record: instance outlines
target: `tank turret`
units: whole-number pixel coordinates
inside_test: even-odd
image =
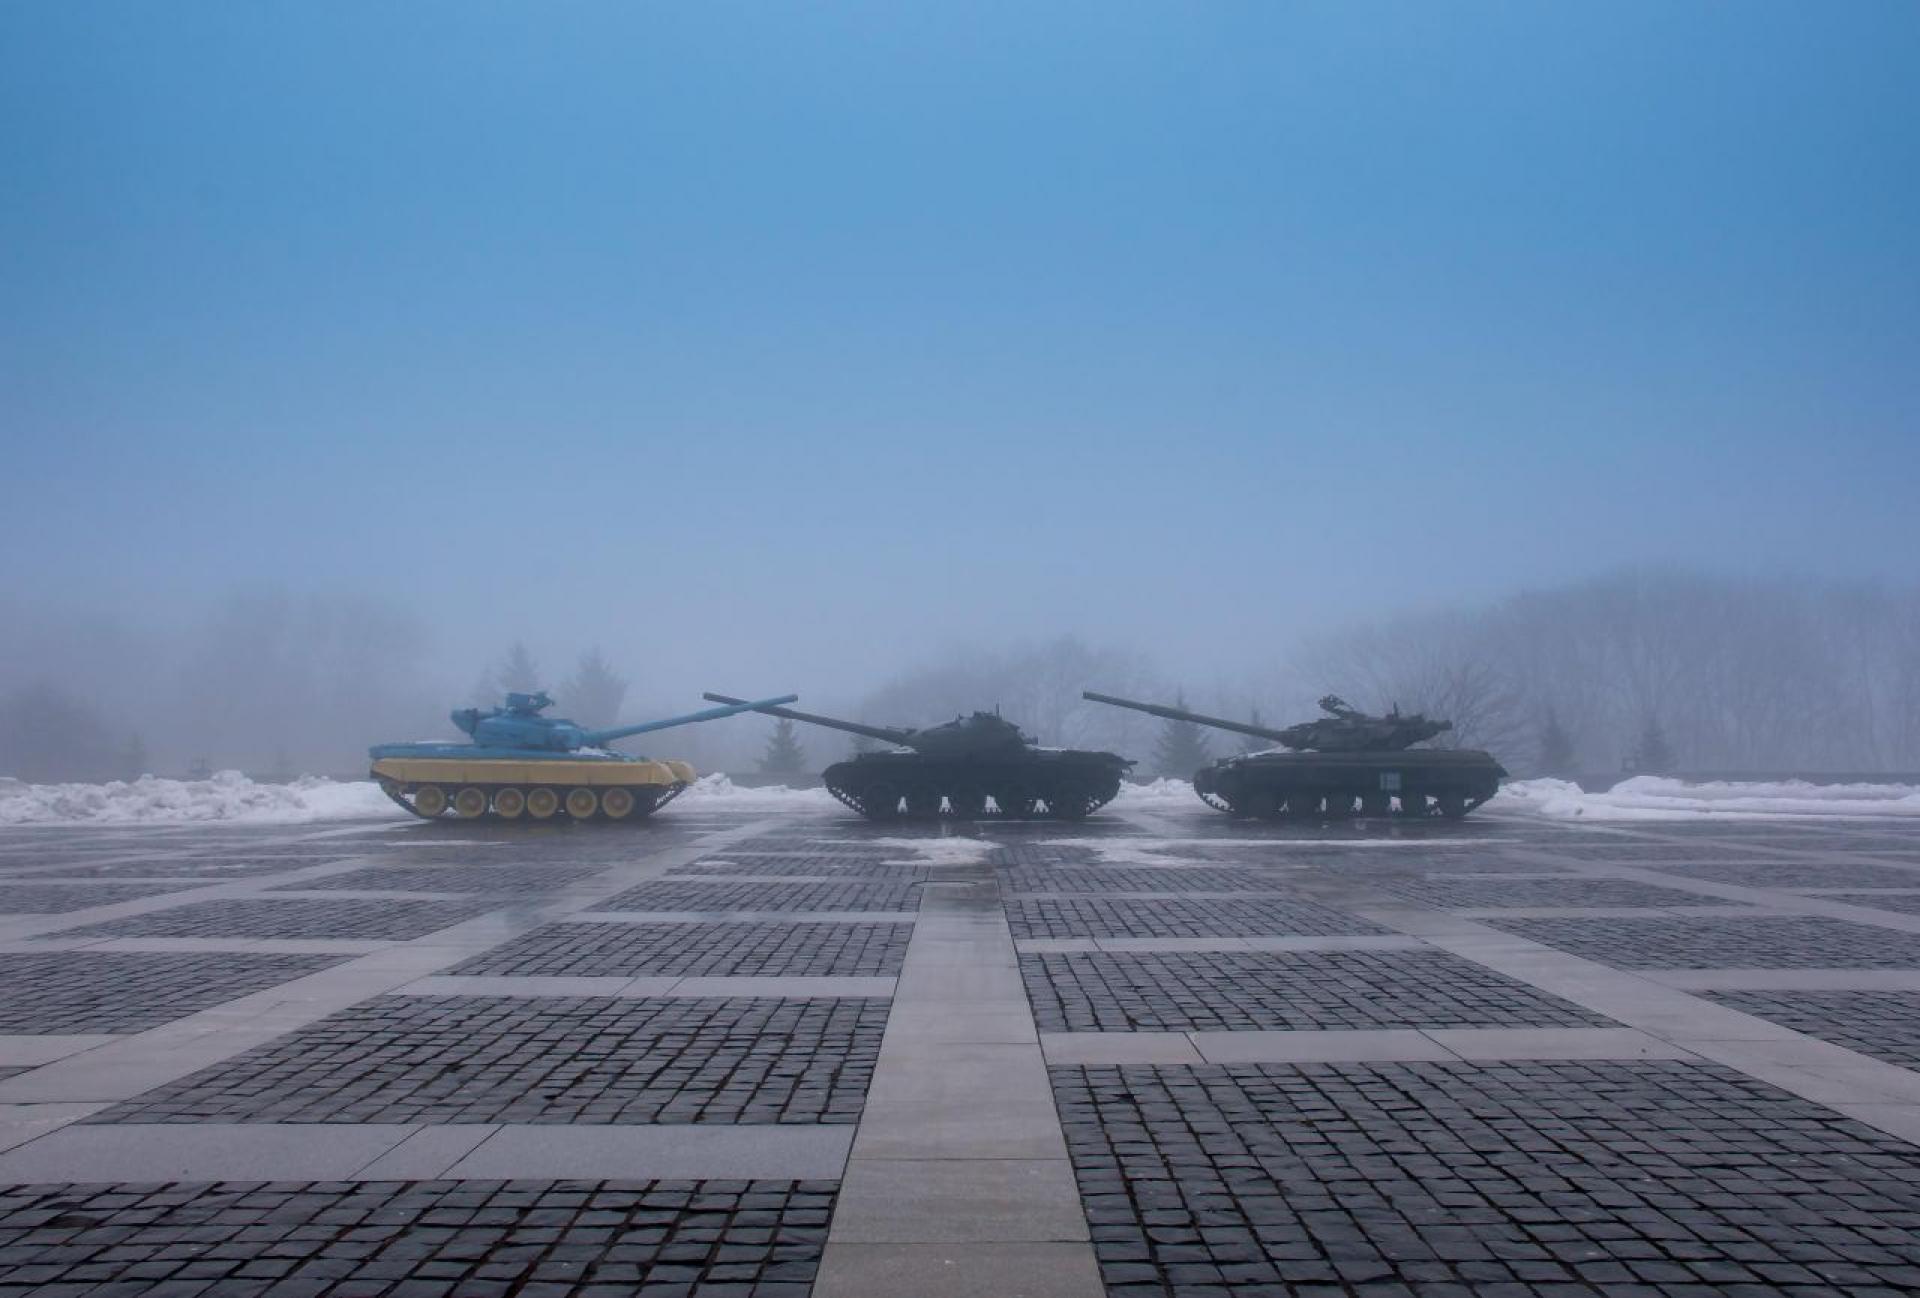
[[[553,701],[545,692],[515,693],[500,708],[459,708],[450,714],[456,727],[471,737],[472,743],[429,741],[376,745],[369,750],[373,777],[396,803],[421,817],[435,820],[451,810],[463,819],[482,817],[549,819],[561,812],[578,821],[602,815],[612,820],[647,815],[685,789],[695,778],[691,767],[680,761],[658,761],[610,750],[603,746],[630,736],[726,717],[757,708],[796,701],[796,695],[733,704],[627,726],[590,729],[566,719],[541,716]]]
[[[978,711],[926,728],[892,728],[853,722],[773,705],[744,704],[766,714],[859,735],[911,751],[864,753],[822,771],[824,785],[842,802],[874,820],[899,816],[975,818],[985,814],[989,800],[1000,817],[1050,816],[1077,820],[1106,803],[1118,792],[1121,777],[1133,763],[1114,754],[1040,748],[1016,725],[994,712]],[[745,701],[710,691],[703,698],[735,707]]]
[[[1452,728],[1452,722],[1393,710],[1385,716],[1369,716],[1332,694],[1318,701],[1328,716],[1276,730],[1176,708],[1087,691],[1084,699],[1264,739],[1294,751],[1245,754],[1218,760],[1194,774],[1195,791],[1209,804],[1242,816],[1343,817],[1355,813],[1379,817],[1397,810],[1402,817],[1461,816],[1493,795],[1506,771],[1489,754],[1478,750],[1419,750],[1412,747]]]

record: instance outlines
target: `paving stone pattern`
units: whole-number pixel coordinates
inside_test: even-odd
[[[595,905],[597,911],[874,911],[909,912],[919,909],[920,883],[717,883],[664,880],[641,885]]]
[[[247,878],[299,869],[316,862],[310,861],[268,861],[250,860],[226,861],[186,858],[157,858],[149,860],[67,865],[48,873],[64,879],[199,879],[208,881]]]
[[[675,872],[682,876],[724,876],[731,875],[854,878],[909,882],[927,879],[932,872],[931,867],[890,860],[882,857],[791,853],[787,854],[751,854],[694,862]]]
[[[1187,892],[1287,892],[1287,879],[1285,873],[1198,867],[1037,867],[1013,866],[1000,871],[1002,893],[1075,893],[1142,892],[1170,893]]]
[[[1113,1298],[1253,1294],[1382,1295],[1452,1298],[1596,1295],[1618,1298],[1764,1295],[1889,1297],[1920,1291],[1920,1150],[1719,1066],[1648,1063],[1448,1064],[1058,1068],[1050,1071],[1107,1290]]]
[[[1603,1017],[1452,955],[1419,950],[1300,953],[1230,952],[1021,953],[1019,963],[1040,1031],[1347,1029],[1447,1027],[1578,1027],[1611,1023]]]
[[[1674,867],[1666,872],[1689,878],[1761,888],[1824,888],[1847,887],[1878,888],[1920,887],[1920,871],[1904,870],[1896,866],[1851,862],[1830,862],[1753,861],[1687,864]]]
[[[1792,1029],[1907,1068],[1920,1070],[1920,992],[1838,991],[1761,991],[1712,993],[1710,999]]]
[[[1500,919],[1487,921],[1502,929],[1582,957],[1620,968],[1920,968],[1920,936],[1827,918],[1759,915],[1752,919],[1668,917],[1584,919]]]
[[[1822,900],[1830,901],[1906,914],[1920,914],[1920,892],[1886,894],[1887,893],[1824,894]]]
[[[62,913],[142,899],[197,886],[185,883],[149,883],[45,884],[30,882],[0,884],[0,914],[41,914]]]
[[[159,1298],[606,1298],[619,1294],[807,1298],[823,1247],[838,1183],[830,1181],[442,1181],[413,1182],[30,1186],[0,1188],[0,1295],[5,1298],[143,1295]]]
[[[899,974],[912,930],[911,923],[604,923],[580,922],[544,926],[448,970],[455,975],[574,976],[684,975],[691,976],[878,976]]]
[[[323,955],[282,955],[171,953],[114,953],[75,951],[0,955],[0,1033],[34,1034],[119,1033],[142,1031],[234,999],[291,981],[339,962],[343,957]]]
[[[91,935],[131,937],[277,939],[407,940],[435,932],[496,908],[494,901],[445,900],[260,898],[198,902],[67,931],[62,936]]]
[[[603,866],[568,866],[544,861],[536,866],[505,864],[458,864],[370,868],[279,885],[284,890],[338,890],[492,894],[497,895],[533,894],[557,890],[600,874]]]
[[[1586,862],[1631,864],[1654,863],[1726,863],[1741,864],[1750,861],[1776,861],[1784,859],[1770,853],[1745,856],[1739,844],[1716,840],[1687,843],[1650,842],[1619,842],[1588,846],[1545,840],[1526,846],[1560,857]],[[1809,851],[1818,850],[1815,844],[1768,843],[1769,848],[1802,847]]]
[[[749,999],[523,998],[382,996],[372,999],[219,1065],[120,1104],[89,1120],[98,1123],[288,1122],[397,1123],[848,1123],[858,1120],[889,1009],[885,999]]]
[[[1715,897],[1626,880],[1575,877],[1564,879],[1400,879],[1382,882],[1378,885],[1403,897],[1442,909],[1483,909],[1529,907],[1577,907],[1644,908],[1732,904]]]
[[[1338,909],[1303,900],[1272,899],[1255,895],[1239,900],[1192,899],[1008,898],[1005,909],[1015,938],[1182,937],[1254,935],[1379,935],[1392,931]]]

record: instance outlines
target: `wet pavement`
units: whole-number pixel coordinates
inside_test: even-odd
[[[0,1295],[398,1298],[647,1294],[785,1298],[1407,1295],[1893,1295],[1920,1288],[1920,826],[1854,821],[1564,824],[1488,816],[1403,830],[1238,824],[1194,804],[1109,810],[1080,825],[874,826],[847,816],[674,807],[640,826],[361,825],[0,830]]]

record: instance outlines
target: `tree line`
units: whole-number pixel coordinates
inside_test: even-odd
[[[1490,749],[1517,775],[1657,771],[1920,772],[1920,589],[1822,581],[1717,577],[1673,569],[1636,569],[1475,605],[1407,613],[1306,638],[1279,652],[1256,682],[1225,680],[1211,664],[1171,663],[1071,635],[959,650],[908,668],[876,690],[807,705],[871,725],[926,726],[995,707],[1045,745],[1112,750],[1140,759],[1139,775],[1186,775],[1206,760],[1266,743],[1083,701],[1085,687],[1279,727],[1317,715],[1314,700],[1332,692],[1371,712],[1398,706],[1453,721],[1438,743]],[[156,765],[166,773],[233,765],[259,774],[355,770],[369,741],[447,734],[447,699],[419,621],[381,599],[267,592],[241,593],[219,604],[184,645],[168,650],[93,626],[35,642],[30,620],[0,618],[0,775],[39,781],[128,778]],[[548,689],[562,714],[593,728],[627,722],[633,682],[616,655],[588,646],[550,672],[523,643],[502,648],[471,687],[472,703],[494,705],[506,691]],[[855,737],[761,718],[676,732],[676,747],[709,768],[791,774],[815,770],[872,745]]]

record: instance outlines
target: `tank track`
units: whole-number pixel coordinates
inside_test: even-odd
[[[402,786],[390,780],[379,780],[380,789],[389,799],[412,815],[425,820],[481,821],[506,823],[518,820],[535,823],[572,820],[631,822],[646,820],[688,787],[681,784],[632,788],[621,786],[591,791],[575,785],[468,785],[456,788],[437,786]],[[619,815],[611,814],[602,800],[607,793],[629,792],[633,801],[630,809]],[[499,794],[519,794],[518,808],[510,813],[499,809]],[[463,809],[459,799],[470,792],[481,794],[485,804],[479,811],[470,811],[472,800]],[[542,814],[535,793],[553,793],[556,805]],[[432,795],[422,796],[429,787],[439,790],[442,800],[436,809]],[[594,803],[589,810],[575,794],[592,793]]]
[[[1464,817],[1494,795],[1506,770],[1480,750],[1396,750],[1387,752],[1262,754],[1224,759],[1195,773],[1194,792],[1212,808],[1242,819],[1333,820],[1355,818],[1403,820]]]
[[[869,820],[1082,819],[1109,802],[1120,791],[1120,768],[1098,761],[1075,762],[1068,752],[1064,761],[967,763],[927,761],[904,753],[895,760],[856,759],[829,767],[823,774],[824,785],[837,800]]]

